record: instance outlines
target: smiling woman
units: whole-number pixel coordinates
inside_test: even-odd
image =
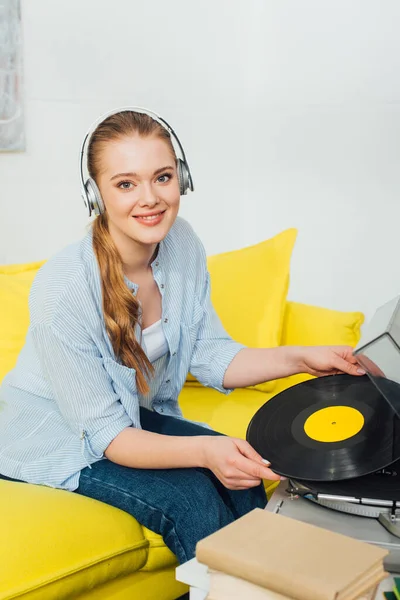
[[[301,372],[325,375],[341,371],[358,374],[351,348],[246,348],[229,337],[211,303],[210,279],[204,248],[191,226],[178,216],[180,197],[194,187],[181,142],[162,118],[139,109],[123,109],[101,119],[85,138],[81,151],[82,194],[87,208],[97,216],[87,237],[54,256],[40,269],[30,291],[30,329],[16,366],[5,378],[0,393],[6,407],[0,413],[0,473],[9,478],[71,490],[117,507],[133,515],[139,522],[160,535],[182,563],[194,556],[196,542],[255,508],[266,506],[266,497],[262,479],[279,479],[257,452],[243,439],[231,438],[184,419],[177,401],[189,371],[204,385],[226,394],[236,387],[245,387]]]

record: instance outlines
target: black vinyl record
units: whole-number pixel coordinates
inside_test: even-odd
[[[395,412],[367,376],[337,375],[313,379],[291,387],[278,394],[262,406],[252,418],[247,431],[247,440],[264,458],[270,461],[272,470],[278,474],[292,479],[314,481],[336,481],[367,475],[385,467],[400,459],[400,421]]]

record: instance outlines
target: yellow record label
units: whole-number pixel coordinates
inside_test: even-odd
[[[304,427],[305,432],[311,439],[321,442],[336,442],[343,441],[356,435],[362,428],[364,424],[364,417],[357,409],[347,406],[331,406],[319,410],[312,414],[306,421]]]

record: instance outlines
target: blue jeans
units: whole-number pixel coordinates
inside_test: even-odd
[[[104,459],[81,471],[79,486],[76,493],[93,498],[118,508],[130,514],[141,524],[162,536],[166,544],[182,563],[194,557],[197,542],[257,507],[264,508],[267,502],[265,491],[263,485],[245,490],[229,490],[223,486],[210,470],[201,468],[155,469],[139,469],[122,466]],[[142,429],[166,435],[188,436],[207,435],[223,435],[199,425],[176,418],[163,415],[141,408],[140,413]]]

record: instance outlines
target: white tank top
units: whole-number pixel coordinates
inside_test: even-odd
[[[161,319],[142,331],[142,344],[143,348],[146,353],[149,360],[152,363],[168,352],[168,346],[162,327]]]

